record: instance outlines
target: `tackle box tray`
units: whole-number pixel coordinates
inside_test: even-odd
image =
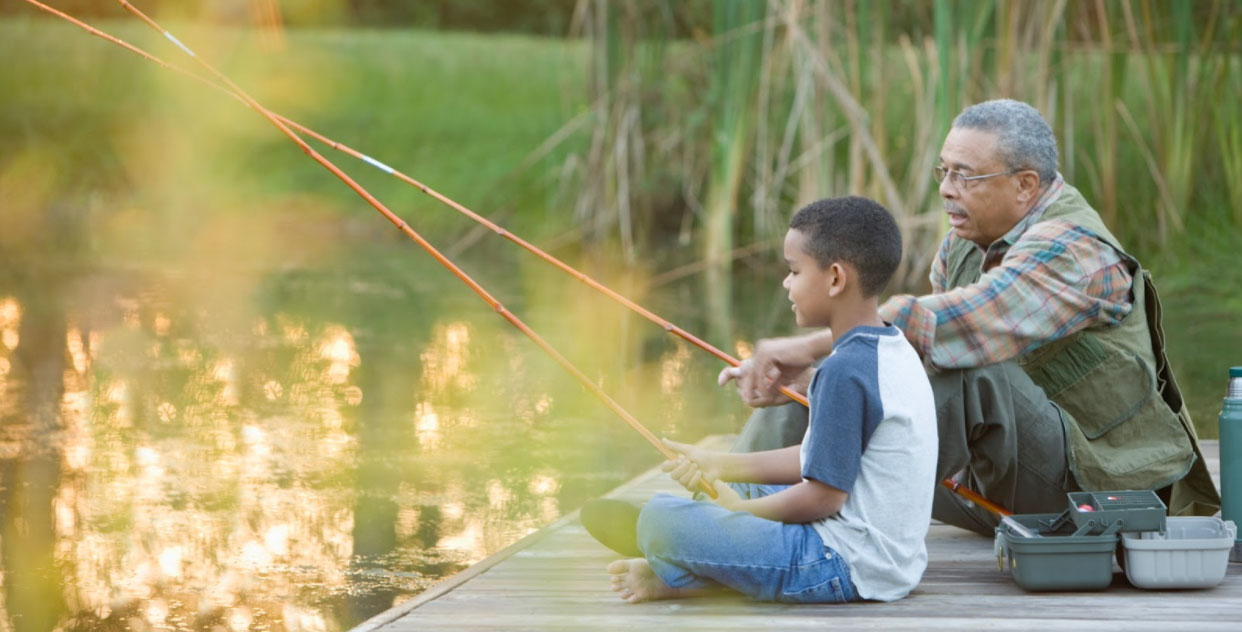
[[[1227,571],[1229,555],[1237,533],[1236,524],[1213,517],[1168,517],[1165,532],[1123,533],[1121,546],[1124,550],[1124,567],[1127,578],[1134,586],[1147,589],[1206,588],[1215,586],[1222,581]]]
[[[996,529],[996,550],[1002,570],[1007,570],[1019,586],[1028,591],[1071,591],[1099,590],[1110,586],[1113,576],[1113,559],[1118,540],[1115,533],[1096,535],[1074,535],[1073,526],[1066,523],[1054,527],[1060,514],[1023,514],[1009,517],[1031,532],[1038,534],[1035,538],[1023,536],[1003,522]]]
[[[1119,490],[1117,491],[1075,492],[1068,493],[1069,507],[1062,515],[1061,520],[1067,519],[1072,522],[1077,535],[1125,532],[1162,532],[1165,528],[1166,506],[1154,492],[1149,490]]]

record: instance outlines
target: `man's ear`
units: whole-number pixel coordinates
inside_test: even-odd
[[[1038,196],[1040,187],[1040,179],[1038,173],[1033,170],[1024,170],[1017,173],[1018,201],[1025,203],[1034,199]]]
[[[846,284],[849,279],[849,271],[847,267],[838,262],[833,262],[829,267],[825,276],[826,289],[830,297],[834,297],[839,295],[845,290]]]

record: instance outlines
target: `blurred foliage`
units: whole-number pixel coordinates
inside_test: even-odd
[[[184,251],[196,228],[231,215],[266,219],[272,229],[322,241],[333,232],[372,236],[393,244],[403,239],[361,200],[254,113],[230,99],[61,22],[36,16],[0,21],[0,49],[6,57],[22,55],[26,63],[0,65],[0,141],[0,185],[13,197],[0,211],[14,229],[6,232],[14,248],[45,253],[38,244],[19,237],[51,207],[72,212],[89,252],[65,250],[110,262],[122,253],[127,261]],[[536,151],[581,108],[582,70],[579,45],[520,36],[315,30],[289,31],[282,50],[269,50],[248,30],[173,23],[168,26],[272,109],[398,167],[473,209],[504,216],[522,208],[525,226],[564,231],[548,196],[550,169],[560,162],[554,142],[542,154]],[[440,246],[451,246],[475,225],[423,194],[349,157],[317,147]],[[184,67],[178,50],[134,20],[98,21],[96,25]],[[66,234],[50,227],[39,234],[49,245],[62,242]]]
[[[174,17],[221,25],[245,24],[264,20],[271,11],[281,23],[293,27],[310,26],[431,29],[484,32],[510,32],[562,36],[568,30],[577,0],[408,0],[138,0],[133,3],[141,10],[166,18]],[[62,0],[48,3],[59,9],[82,18],[120,17],[128,14],[113,0]],[[24,3],[17,1],[0,4],[0,15],[25,12]]]
[[[244,24],[256,21],[256,15],[273,9],[287,27],[312,26],[438,29],[484,32],[516,32],[563,37],[569,31],[576,16],[595,0],[138,0],[134,5],[143,10],[167,17],[178,16],[216,24]],[[675,39],[700,39],[712,36],[716,0],[609,0],[619,12],[656,16],[667,24],[666,36]],[[965,11],[993,10],[969,5],[994,5],[997,0],[936,2],[932,0],[883,0],[872,3],[875,15],[881,17],[890,33],[908,33],[914,40],[934,36],[936,10],[949,9],[955,18]],[[1176,44],[1183,37],[1180,31],[1187,25],[1203,25],[1212,19],[1217,10],[1211,1],[1177,2],[1170,0],[1129,0],[1132,12],[1145,18],[1159,17],[1172,4],[1182,4],[1185,20],[1158,19],[1144,25],[1145,36],[1160,44]],[[83,18],[118,17],[127,15],[115,0],[61,0],[49,3],[62,10]],[[1069,0],[1065,9],[1078,25],[1087,25],[1101,13],[1118,11],[1119,1]],[[1073,43],[1093,42],[1095,37],[1088,28],[1076,28],[1065,31],[1064,40]],[[19,0],[0,4],[0,15],[24,13],[28,8]],[[964,24],[969,28],[986,30],[986,26],[976,22]],[[838,2],[838,10],[844,11],[846,2]]]

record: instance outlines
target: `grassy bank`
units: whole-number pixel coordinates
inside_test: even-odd
[[[53,204],[94,205],[88,232],[104,231],[129,209],[155,227],[126,226],[149,238],[95,243],[102,249],[122,248],[130,257],[151,242],[180,242],[176,235],[231,209],[283,211],[292,222],[303,213],[340,218],[365,217],[356,230],[387,232],[372,210],[259,117],[227,97],[167,71],[69,25],[37,17],[0,21],[0,57],[21,62],[0,66],[0,143],[0,173],[10,190],[20,189],[26,216]],[[572,43],[525,37],[389,31],[289,31],[283,50],[270,50],[245,31],[169,25],[192,48],[215,63],[268,107],[392,165],[482,213],[517,207],[535,221],[546,211],[547,162],[522,163],[582,107],[564,96],[581,94],[581,55]],[[419,229],[452,237],[469,229],[469,222],[424,195],[349,157],[318,147]],[[132,20],[97,25],[169,61],[188,67],[193,64],[164,40]]]

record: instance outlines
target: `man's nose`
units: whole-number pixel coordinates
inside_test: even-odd
[[[953,199],[957,197],[957,188],[953,185],[951,176],[944,178],[939,184],[939,192],[942,198],[949,199]]]

